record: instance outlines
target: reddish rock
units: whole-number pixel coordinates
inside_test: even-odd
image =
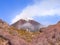
[[[7,39],[9,41],[7,42],[10,45],[60,45],[60,22],[57,23],[58,24],[50,25],[51,26],[45,27],[40,29],[40,32],[39,33],[38,32],[26,32],[27,33],[23,32],[23,34],[21,35],[17,31],[18,31],[18,29],[16,29],[8,25],[7,23],[4,22],[5,22],[0,20],[0,36],[4,37],[4,38],[2,38],[0,37],[1,38],[0,41],[1,41],[1,39]],[[28,40],[30,38],[31,41],[29,42],[25,40]],[[25,21],[23,21],[24,23]],[[22,32],[19,32],[22,33]],[[2,42],[5,43],[5,42]],[[32,33],[34,33],[32,34]],[[8,42],[9,42],[9,43]],[[6,45],[7,45],[7,44]]]

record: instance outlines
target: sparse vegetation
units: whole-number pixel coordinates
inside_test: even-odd
[[[19,30],[17,30],[17,31],[20,36],[21,37],[28,42],[31,42],[34,36],[38,34],[39,33],[41,32],[31,32],[21,29]]]

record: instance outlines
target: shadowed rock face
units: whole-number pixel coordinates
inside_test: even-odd
[[[11,42],[7,39],[4,37],[0,35],[0,45],[11,45]]]
[[[38,31],[42,25],[39,23],[33,20],[29,20],[27,21],[22,19],[17,22],[11,25],[18,29],[28,29],[30,31]]]

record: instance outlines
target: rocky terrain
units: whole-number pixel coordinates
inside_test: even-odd
[[[33,31],[28,31],[25,29],[19,29],[21,28],[17,29],[18,27],[17,28],[13,26],[11,26],[4,21],[3,22],[0,18],[0,45],[60,45],[60,21],[56,24],[48,26],[49,27],[44,27],[39,29],[39,31],[31,32]],[[22,24],[23,24],[27,21],[22,21],[21,25]],[[33,24],[36,26],[34,23]],[[17,24],[16,23],[16,25],[17,25]]]

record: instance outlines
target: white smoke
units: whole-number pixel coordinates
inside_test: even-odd
[[[56,15],[60,15],[60,0],[41,0],[43,1],[38,0],[34,0],[34,4],[33,5],[29,5],[23,9],[21,13],[17,15],[12,19],[11,23],[13,23],[17,21],[22,18],[25,19],[34,19],[34,17],[39,16],[48,16],[48,15],[52,16],[58,14]]]

